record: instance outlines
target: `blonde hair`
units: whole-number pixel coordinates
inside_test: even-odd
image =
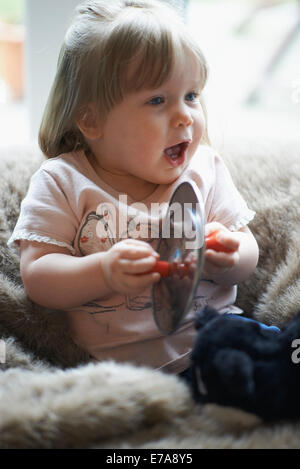
[[[86,141],[77,126],[76,121],[81,112],[83,115],[89,103],[96,103],[102,120],[117,103],[122,100],[126,93],[148,87],[153,88],[159,87],[168,77],[177,58],[190,50],[200,65],[200,80],[203,88],[207,79],[207,65],[199,46],[190,36],[174,9],[157,0],[88,0],[77,7],[74,21],[67,32],[59,57],[56,75],[44,113],[39,132],[39,143],[42,151],[49,158],[74,150],[87,149]],[[130,65],[137,64],[129,74]],[[208,143],[207,132],[203,139]]]

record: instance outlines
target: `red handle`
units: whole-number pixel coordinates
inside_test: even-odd
[[[166,261],[157,261],[155,265],[150,272],[157,272],[163,277],[167,277],[171,275],[176,272],[182,276],[186,274],[188,270],[186,265],[182,264],[177,265],[176,263],[170,263]],[[205,238],[206,249],[211,249],[218,252],[231,252],[231,250],[227,248],[218,242],[216,238],[218,231],[215,231]]]
[[[157,261],[155,265],[151,271],[149,272],[158,272],[161,276],[162,277],[168,277],[170,274],[170,263],[166,261]]]
[[[182,277],[189,275],[189,266],[186,264],[170,263],[166,261],[157,261],[155,265],[151,271],[149,272],[158,272],[161,276],[162,277],[167,277],[173,275],[171,274],[176,274]]]
[[[217,241],[216,237],[219,231],[215,231],[205,238],[206,248],[206,249],[210,249],[219,252],[232,252],[232,251],[221,244]]]

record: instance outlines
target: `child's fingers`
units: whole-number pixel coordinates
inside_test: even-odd
[[[118,248],[119,252],[120,258],[127,259],[132,259],[132,260],[153,255],[151,256],[159,257],[158,253],[147,243],[142,241],[136,240],[128,239],[119,244]]]
[[[158,254],[155,251],[147,249],[143,247],[139,247],[141,248],[133,248],[126,250],[122,251],[120,254],[120,260],[127,260],[132,261],[140,259],[144,259],[148,257],[158,258]]]
[[[132,292],[136,291],[137,292],[151,286],[152,285],[160,280],[160,274],[158,273],[148,273],[150,274],[138,275],[129,275],[126,277],[125,286],[126,284],[126,289],[131,291]]]
[[[206,260],[210,263],[217,267],[222,268],[230,268],[234,266],[238,260],[238,253],[236,252],[228,253],[212,251],[213,250],[207,250],[205,256]]]
[[[236,251],[238,250],[240,245],[240,241],[233,236],[235,235],[230,232],[224,231],[222,230],[216,234],[216,240],[223,246],[227,249],[231,251]]]
[[[155,252],[155,251],[150,244],[145,241],[144,241],[137,239],[136,239],[129,238],[123,241],[122,242],[123,246],[127,246],[130,248],[134,247],[135,248],[144,248],[149,250]]]
[[[217,231],[228,231],[226,227],[223,225],[217,222],[212,222],[205,225],[205,235],[206,237]]]
[[[154,266],[156,262],[156,258],[153,256],[148,256],[142,258],[133,260],[125,259],[120,259],[120,263],[123,273],[132,274],[140,274],[149,272]]]
[[[205,239],[206,243],[206,250],[212,250],[218,252],[233,252],[239,249],[240,242],[234,233],[233,233],[228,230],[218,230],[205,237],[207,238]]]

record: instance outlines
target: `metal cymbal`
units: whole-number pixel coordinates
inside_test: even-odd
[[[205,237],[204,233],[205,221],[205,215],[198,187],[192,182],[183,182],[176,189],[170,201],[167,213],[162,225],[162,230],[157,249],[160,256],[158,264],[161,275],[160,281],[152,286],[152,293],[153,315],[158,328],[164,334],[170,334],[176,331],[189,311],[200,279],[202,269],[205,247]]]

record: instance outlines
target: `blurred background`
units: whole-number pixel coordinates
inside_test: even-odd
[[[210,73],[205,95],[208,111],[210,137],[219,141],[234,137],[269,138],[298,138],[300,133],[300,0],[176,0],[184,6],[185,20],[201,46],[209,65]],[[55,72],[59,48],[74,8],[80,0],[0,0],[0,144],[29,142],[37,139],[38,128],[43,110]]]

